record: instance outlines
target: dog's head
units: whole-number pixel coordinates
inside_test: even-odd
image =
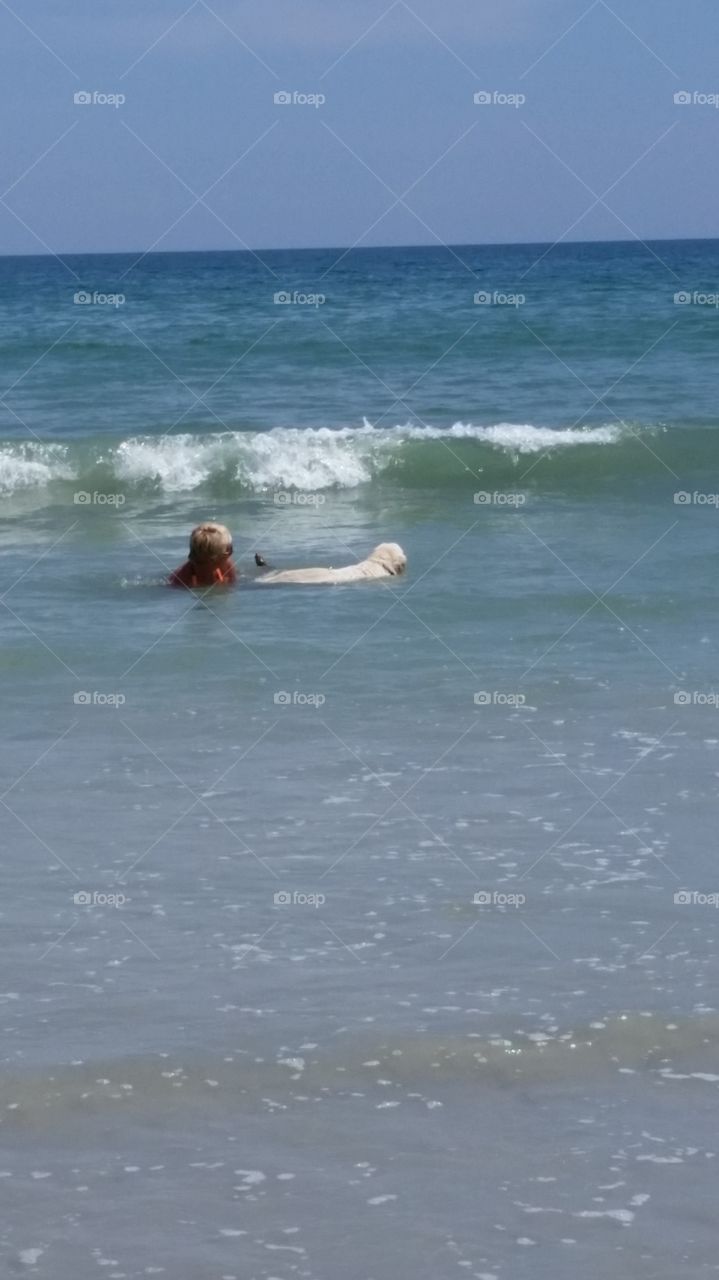
[[[368,559],[380,563],[385,570],[391,575],[400,575],[405,571],[407,563],[406,555],[400,546],[395,543],[383,543],[375,547]]]

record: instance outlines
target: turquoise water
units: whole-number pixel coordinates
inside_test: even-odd
[[[715,803],[719,753],[716,683],[717,351],[719,242],[584,245],[316,252],[0,259],[0,539],[4,752],[2,1182],[6,1205],[0,1241],[8,1269],[61,1280],[103,1268],[108,1276],[317,1278],[577,1276],[667,1279],[715,1272],[712,1125],[718,1082]],[[335,588],[259,588],[253,551],[279,566],[349,563],[385,539],[401,543],[410,563],[405,579]],[[231,526],[241,581],[236,591],[198,596],[165,590],[162,577],[184,559],[188,529],[205,517]],[[74,303],[75,292],[119,300]],[[275,304],[275,292],[316,299]]]

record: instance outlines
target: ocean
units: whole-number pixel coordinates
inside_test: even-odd
[[[719,750],[717,643],[719,241],[0,258],[0,557],[3,693],[2,1122],[0,1251],[6,1273],[58,1280],[167,1276],[169,1280],[576,1280],[672,1280],[716,1274],[714,1117],[718,1082],[716,803]],[[261,587],[254,552],[276,567],[352,563],[384,540],[404,547],[409,572],[398,579],[337,587]],[[187,594],[162,585],[203,518],[231,527],[240,582],[234,590]]]

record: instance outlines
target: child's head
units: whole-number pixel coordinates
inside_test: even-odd
[[[193,529],[190,538],[189,559],[196,564],[220,562],[231,556],[233,550],[231,534],[227,528],[223,525],[212,522],[204,522]]]

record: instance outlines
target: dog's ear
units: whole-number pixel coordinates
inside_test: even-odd
[[[406,557],[401,547],[397,544],[393,543],[381,544],[375,549],[375,556],[386,572],[392,576],[401,575],[406,567]]]

